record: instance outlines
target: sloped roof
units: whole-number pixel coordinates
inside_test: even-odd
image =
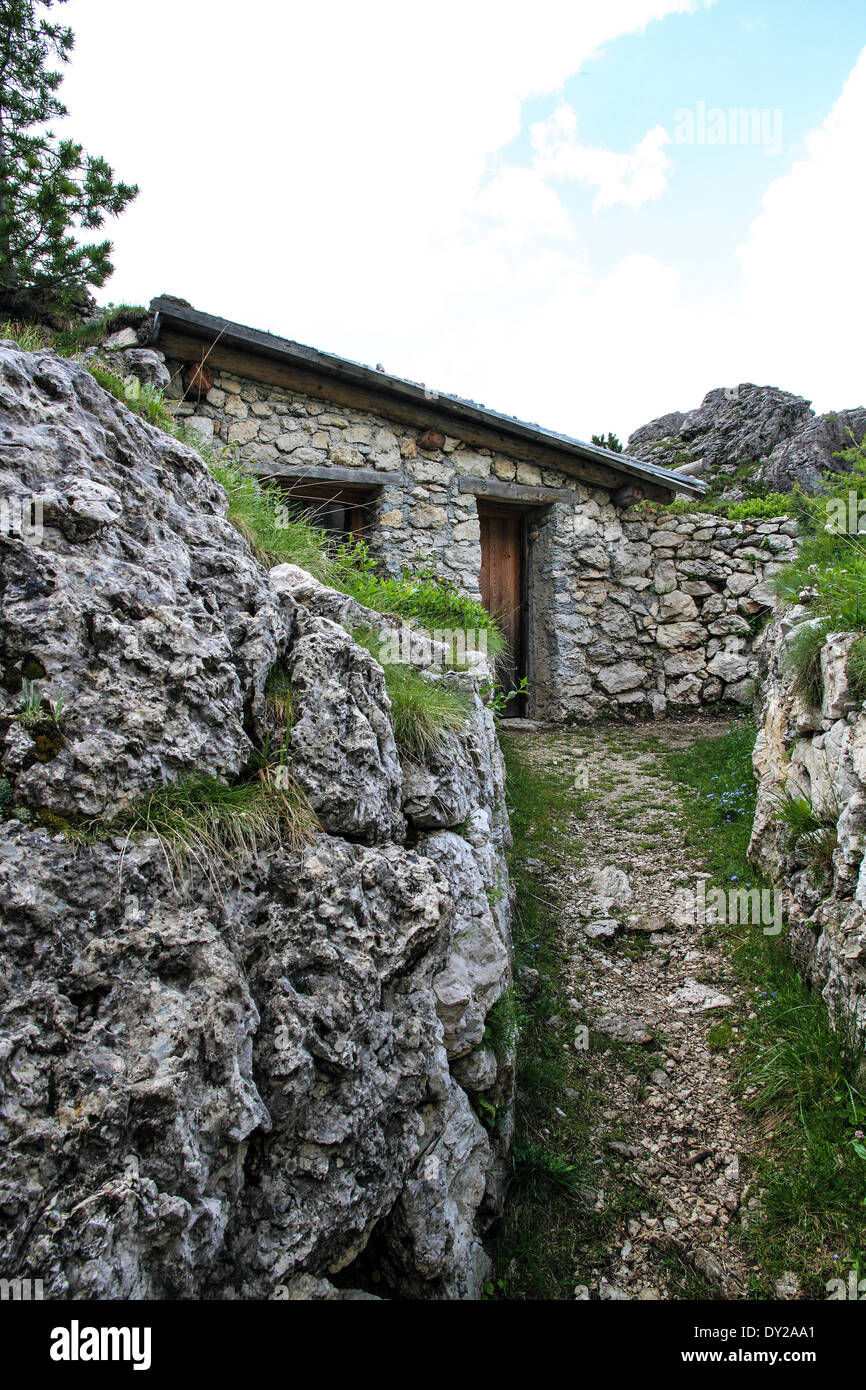
[[[215,316],[201,312],[177,300],[166,296],[154,298],[149,306],[156,317],[155,336],[168,328],[214,345],[277,361],[331,381],[365,391],[374,398],[399,404],[403,412],[415,405],[422,416],[435,412],[446,428],[449,421],[495,432],[504,448],[511,439],[524,454],[534,446],[557,454],[563,471],[569,473],[568,462],[582,460],[601,465],[626,479],[700,496],[707,485],[695,479],[501,413],[455,395],[433,391],[421,384],[393,376],[380,370]]]

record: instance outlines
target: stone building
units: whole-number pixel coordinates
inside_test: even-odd
[[[528,678],[522,713],[542,719],[593,718],[605,709],[629,707],[661,714],[668,705],[749,699],[754,619],[772,602],[766,582],[793,549],[795,528],[785,520],[731,525],[709,516],[674,517],[661,528],[637,504],[700,495],[705,486],[693,478],[573,439],[349,361],[200,312],[179,300],[155,298],[149,343],[165,358],[174,410],[205,443],[233,447],[248,466],[284,487],[335,533],[362,536],[387,572],[430,566],[501,616],[510,644],[500,675],[509,687]]]

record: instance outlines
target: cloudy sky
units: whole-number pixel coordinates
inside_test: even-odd
[[[78,39],[64,88],[70,132],[142,188],[136,203],[111,227],[117,272],[99,295],[103,302],[142,302],[167,291],[202,309],[361,361],[580,437],[610,429],[622,436],[655,415],[696,405],[709,388],[750,380],[803,393],[821,410],[866,404],[866,177],[866,7],[861,0],[453,0],[314,0],[150,0],[146,8],[104,0],[70,0],[63,10]]]

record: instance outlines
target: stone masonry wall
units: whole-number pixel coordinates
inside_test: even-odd
[[[671,515],[655,522],[639,509],[620,510],[593,497],[577,508],[553,507],[538,529],[532,598],[533,618],[537,633],[535,681],[538,705],[549,719],[590,718],[609,708],[650,708],[660,716],[669,705],[696,705],[724,700],[741,704],[749,702],[757,664],[752,644],[774,601],[770,580],[795,553],[796,524],[786,518],[728,523],[709,514]]]
[[[485,449],[473,449],[454,437],[443,436],[440,448],[419,434],[376,415],[284,389],[266,386],[223,372],[214,372],[214,387],[196,406],[182,400],[182,364],[168,362],[173,381],[168,393],[179,400],[174,412],[206,443],[235,447],[240,458],[251,464],[375,469],[383,473],[383,489],[371,500],[368,543],[388,573],[398,574],[403,567],[429,561],[471,595],[478,598],[478,577],[481,563],[480,532],[474,496],[459,491],[459,479],[469,476],[564,488],[573,485],[583,501],[591,494],[563,473],[513,460]]]
[[[183,399],[183,363],[168,361],[174,410],[206,443],[234,448],[248,464],[374,469],[383,474],[383,487],[371,498],[368,543],[388,573],[427,563],[476,598],[481,564],[480,531],[475,496],[460,491],[460,479],[470,477],[573,490],[575,500],[534,509],[530,516],[528,553],[529,715],[552,720],[595,718],[605,710],[663,713],[668,707],[723,702],[749,703],[756,663],[751,646],[774,602],[769,580],[795,552],[796,524],[785,517],[732,523],[705,514],[665,515],[617,505],[608,489],[587,486],[560,471],[469,446],[449,435],[423,434],[374,414],[216,371],[213,389],[195,404]]]

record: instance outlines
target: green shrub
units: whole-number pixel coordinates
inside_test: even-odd
[[[12,786],[8,779],[4,777],[0,777],[0,813],[5,813],[6,809],[11,805],[13,797],[13,791]]]

